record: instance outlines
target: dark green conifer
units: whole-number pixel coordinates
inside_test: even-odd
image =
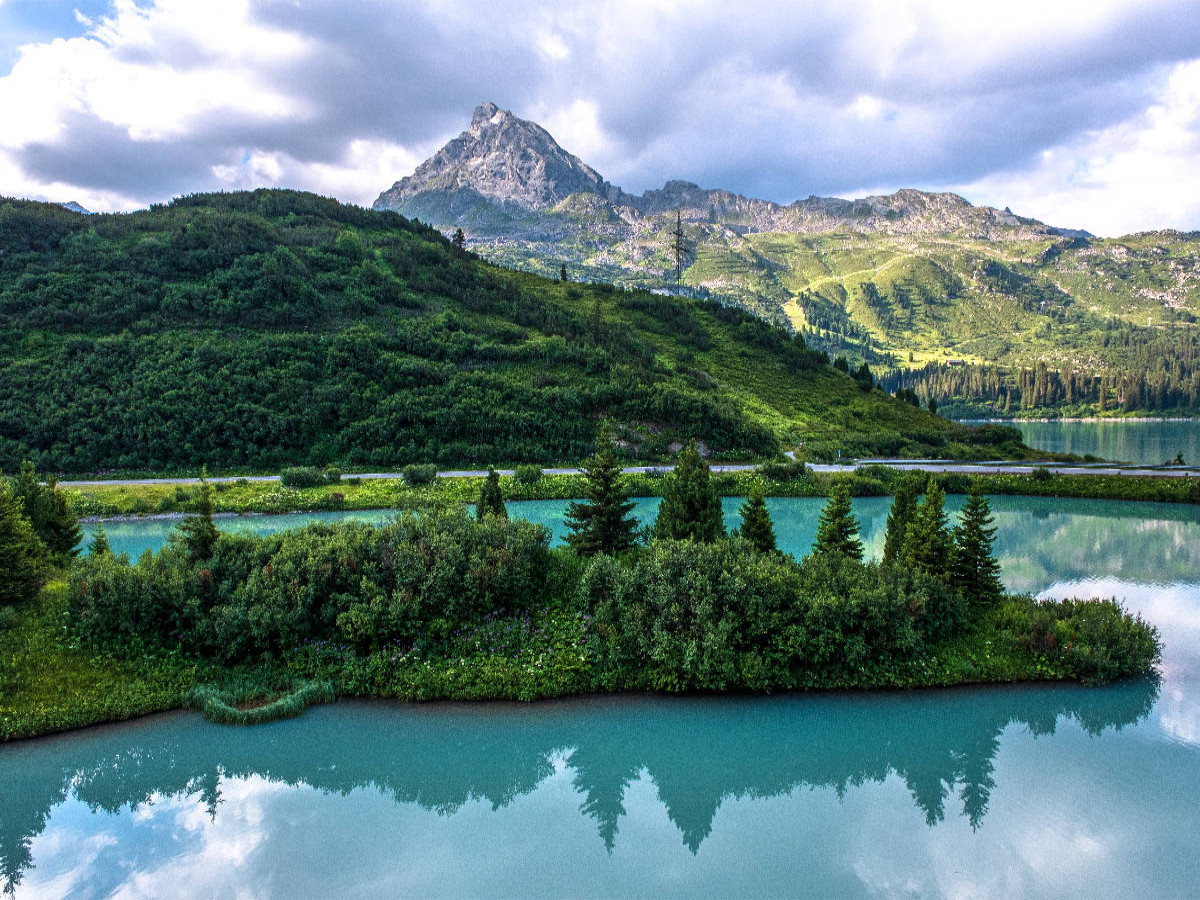
[[[14,479],[12,485],[14,493],[22,504],[25,515],[48,552],[55,556],[76,556],[82,537],[82,532],[76,517],[71,511],[65,494],[57,488],[57,481],[51,476],[43,485],[32,462],[25,461],[18,476]]]
[[[494,468],[489,467],[487,476],[481,488],[476,508],[476,517],[481,521],[488,516],[494,516],[505,519],[508,517],[499,482],[499,475]]]
[[[688,442],[679,455],[675,471],[665,479],[662,498],[655,527],[655,536],[662,539],[693,540],[701,542],[714,542],[725,535],[721,502],[711,481],[709,469],[692,440]]]
[[[756,492],[749,495],[739,509],[743,521],[738,533],[762,553],[769,553],[776,550],[776,541],[772,521],[763,496],[761,492]]]
[[[813,549],[814,554],[838,554],[861,561],[864,547],[858,538],[859,528],[857,521],[852,513],[848,482],[842,481],[835,481],[832,486],[829,499],[820,515],[816,539]]]
[[[630,550],[636,543],[637,520],[630,516],[635,504],[629,500],[622,482],[621,469],[612,451],[610,441],[603,440],[595,456],[586,462],[584,468],[586,501],[572,502],[567,509],[568,544],[581,554],[591,555],[599,553],[616,554]]]
[[[897,486],[887,520],[885,542],[882,560],[884,565],[896,564],[902,557],[904,541],[907,528],[916,512],[917,500],[923,486],[923,478],[912,474],[906,474]]]
[[[1003,593],[1003,587],[999,577],[1000,567],[993,554],[994,527],[988,500],[981,494],[977,486],[973,486],[961,513],[960,523],[953,531],[954,551],[950,571],[952,585],[973,601],[983,604],[990,604],[999,600]]]
[[[44,582],[47,569],[46,550],[23,511],[23,505],[7,482],[0,478],[0,606],[23,602],[35,596]]]
[[[111,550],[103,524],[98,524],[97,529],[89,546],[89,552],[91,556],[96,556],[111,555]]]
[[[201,473],[198,494],[195,504],[195,513],[186,517],[177,527],[190,559],[194,562],[202,562],[211,559],[219,535],[213,520],[212,490],[206,476],[206,468]]]
[[[906,530],[901,557],[901,563],[913,570],[945,578],[949,574],[953,550],[953,546],[944,511],[945,493],[936,482],[932,482]]]

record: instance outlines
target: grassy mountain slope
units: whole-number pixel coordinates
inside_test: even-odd
[[[725,458],[768,457],[801,441],[812,452],[996,455],[982,436],[862,386],[795,338],[733,307],[596,285],[563,283],[494,267],[454,248],[437,232],[393,213],[373,212],[290,191],[190,196],[135,214],[82,217],[49,205],[15,201],[0,203],[0,467],[11,470],[26,456],[48,471],[77,472],[102,469],[274,467],[289,461],[389,467],[419,461],[459,464],[571,461],[590,453],[598,420],[610,418],[635,458],[665,458],[672,442],[695,436]]]

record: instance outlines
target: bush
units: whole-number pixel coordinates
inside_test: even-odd
[[[289,467],[283,471],[280,477],[280,482],[284,487],[294,489],[302,489],[320,486],[326,484],[326,477],[322,471],[314,467]]]
[[[410,486],[416,486],[429,484],[433,482],[437,475],[437,466],[433,464],[411,464],[403,467],[401,473],[406,483]]]
[[[755,470],[765,478],[777,481],[788,481],[807,477],[810,473],[804,462],[792,459],[775,460],[759,465]]]
[[[514,476],[516,481],[523,485],[529,486],[535,484],[542,478],[543,474],[541,467],[534,465],[521,465],[516,468]]]
[[[1046,483],[1053,480],[1053,474],[1047,467],[1039,466],[1033,469],[1031,473],[1032,480],[1039,483]]]
[[[335,700],[335,693],[330,681],[308,681],[285,676],[270,677],[263,674],[232,679],[221,685],[198,685],[184,696],[184,705],[202,712],[205,718],[215,723],[245,725],[262,723],[299,715],[307,706]]]

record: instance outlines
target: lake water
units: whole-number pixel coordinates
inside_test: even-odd
[[[1140,421],[1113,420],[1078,422],[1042,422],[1016,421],[1009,423],[1019,428],[1028,446],[1055,452],[1073,453],[1081,456],[1089,454],[1106,459],[1146,465],[1158,465],[1175,460],[1179,453],[1188,465],[1200,465],[1200,419],[1184,421]]]
[[[1117,596],[1160,626],[1167,646],[1160,681],[1137,681],[1099,689],[1059,686],[968,688],[944,691],[717,698],[608,697],[535,704],[410,705],[348,701],[310,710],[297,719],[244,729],[212,725],[188,712],[0,747],[0,871],[18,898],[203,896],[306,897],[781,897],[1195,897],[1200,883],[1200,803],[1200,508],[1185,506],[994,497],[998,551],[1009,587],[1050,596]],[[769,500],[782,546],[802,553],[811,542],[821,501]],[[868,547],[878,553],[888,500],[856,501]],[[565,504],[513,504],[509,510],[554,525]]]

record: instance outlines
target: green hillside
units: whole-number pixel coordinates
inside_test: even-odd
[[[631,459],[666,459],[674,442],[695,436],[724,459],[764,458],[801,443],[809,453],[994,456],[1005,433],[971,431],[909,406],[826,364],[804,341],[732,307],[598,285],[563,283],[495,267],[454,248],[440,233],[394,213],[368,211],[305,193],[265,191],[187,197],[138,213],[84,217],[50,205],[5,200],[0,206],[0,466],[10,471],[25,457],[46,471],[81,472],[105,469],[272,468],[288,462],[388,467],[430,460],[444,465],[574,461],[590,453],[598,420],[612,420]]]
[[[522,237],[537,231],[528,221],[506,236],[494,228],[481,230],[473,244],[481,254],[510,266],[551,274],[562,260],[581,277],[602,277],[621,284],[734,302],[764,318],[795,328],[811,347],[872,365],[889,389],[913,387],[923,400],[934,395],[944,410],[958,414],[1173,412],[1200,412],[1200,235],[1161,231],[1110,240],[996,230],[986,238],[968,233],[864,233],[847,228],[815,233],[756,232],[718,221],[684,221],[693,252],[680,282],[675,281],[669,234],[674,216],[638,219],[620,230],[576,215],[553,240]],[[1040,367],[1046,371],[1047,390],[1029,389]],[[541,218],[540,232],[550,231],[557,212]],[[952,372],[961,364],[974,373]]]

